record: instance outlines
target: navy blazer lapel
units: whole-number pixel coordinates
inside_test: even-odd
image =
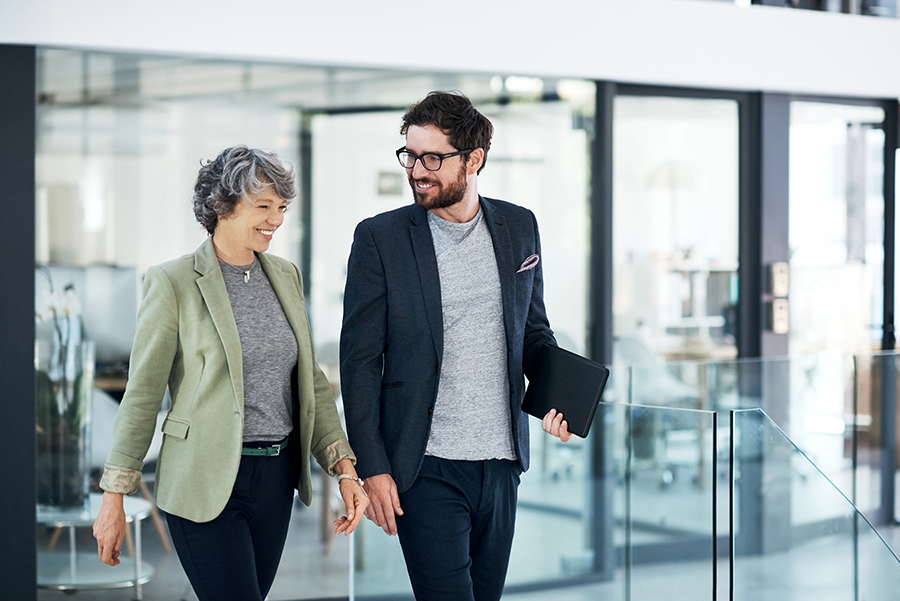
[[[432,334],[437,356],[440,362],[443,352],[443,323],[440,281],[433,241],[425,210],[415,205],[411,207],[410,217],[412,222],[410,228],[410,235],[419,275],[426,312]]]
[[[515,325],[516,307],[516,290],[515,279],[516,267],[513,257],[512,244],[509,230],[502,215],[490,201],[480,196],[480,200],[486,222],[492,239],[500,282],[507,344],[508,349],[514,348],[512,337],[516,329]]]

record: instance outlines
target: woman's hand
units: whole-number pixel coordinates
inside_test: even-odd
[[[339,480],[339,490],[345,505],[346,514],[334,521],[335,534],[344,533],[347,537],[353,531],[361,520],[368,505],[368,497],[360,481],[356,479],[345,478]],[[346,474],[357,477],[351,461],[343,458],[336,467],[337,474]]]
[[[123,494],[105,492],[102,498],[102,505],[93,526],[93,534],[98,543],[98,558],[107,565],[114,566],[120,563],[119,557],[126,532],[126,518],[123,505]]]

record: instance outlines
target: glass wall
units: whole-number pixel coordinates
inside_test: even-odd
[[[401,110],[433,89],[459,89],[468,94],[495,124],[495,140],[479,188],[483,194],[521,204],[534,211],[541,227],[546,306],[560,345],[586,355],[590,236],[589,189],[594,83],[569,80],[308,67],[44,49],[39,54],[36,252],[57,290],[73,283],[84,319],[85,338],[97,341],[97,397],[107,406],[108,423],[94,422],[94,476],[102,463],[133,330],[141,277],[149,266],[193,251],[206,236],[191,213],[190,198],[199,162],[238,142],[274,150],[297,166],[300,194],[270,251],[309,268],[308,303],[318,357],[339,394],[337,354],[346,263],[355,225],[365,217],[410,203],[410,191],[393,151],[404,143],[398,131]],[[523,476],[510,586],[520,592],[554,583],[596,578],[598,490],[614,491],[607,523],[615,549],[617,564],[635,571],[613,575],[616,594],[656,599],[673,579],[692,579],[682,587],[699,599],[716,581],[707,568],[728,510],[704,501],[724,482],[726,430],[709,414],[770,401],[791,406],[791,435],[823,455],[814,459],[838,474],[834,480],[857,487],[863,510],[878,509],[878,364],[847,366],[845,358],[797,360],[756,370],[737,363],[690,363],[684,359],[724,360],[735,356],[738,250],[738,106],[735,100],[625,95],[615,98],[613,150],[613,298],[616,363],[652,364],[611,380],[609,401],[632,404],[606,413],[593,436],[607,435],[617,446],[606,489],[593,480],[597,447],[592,439],[556,444],[533,419],[533,469]],[[792,348],[803,353],[834,348],[833,340],[869,348],[880,320],[883,200],[879,205],[883,111],[869,107],[793,103],[791,127],[791,264]],[[284,561],[270,599],[323,598],[348,595],[349,542],[329,536],[327,526],[339,505],[330,479],[318,474],[314,508],[297,507]],[[384,593],[405,576],[396,541],[367,524],[356,539],[355,568],[388,580]],[[186,581],[176,561],[159,549],[161,537],[146,522],[144,541],[157,574],[145,589],[167,599],[185,595]],[[847,475],[848,441],[869,434],[869,470]],[[49,301],[49,279],[37,276],[37,301]],[[757,385],[764,380],[781,396],[764,396]],[[681,568],[685,558],[698,559],[696,573]],[[90,538],[78,541],[80,551],[93,552]],[[47,546],[53,532],[39,531],[40,545]]]
[[[884,215],[883,179],[884,173],[884,110],[878,107],[804,102],[791,102],[789,229],[790,257],[790,351],[799,354],[816,354],[824,351],[861,352],[880,348],[883,321]]]
[[[274,150],[284,159],[296,164],[299,158],[298,115],[293,106],[250,94],[267,74],[265,66],[117,55],[46,49],[39,53],[37,147],[37,261],[69,265],[110,264],[134,266],[141,274],[149,266],[193,251],[207,235],[194,218],[190,200],[200,160],[214,157],[225,147],[239,143]],[[299,260],[300,211],[292,211],[273,243],[273,252],[295,261]]]
[[[735,323],[737,301],[739,156],[738,107],[734,100],[637,96],[616,96],[613,117],[613,311],[616,360],[636,364],[663,358],[669,360],[736,357]]]
[[[587,291],[589,144],[587,128],[594,105],[594,85],[588,82],[517,77],[340,69],[46,49],[39,51],[38,87],[36,232],[37,244],[36,310],[43,315],[61,299],[50,293],[72,286],[68,310],[81,312],[85,338],[96,342],[97,378],[93,398],[92,491],[108,450],[117,397],[123,390],[142,278],[148,267],[193,251],[207,236],[192,214],[191,197],[199,163],[231,145],[244,144],[274,151],[295,165],[300,193],[273,242],[269,252],[309,266],[309,308],[318,358],[339,392],[336,360],[346,262],[355,225],[367,216],[411,202],[404,173],[393,152],[404,143],[397,130],[402,109],[434,89],[458,89],[468,94],[494,123],[496,132],[488,165],[481,178],[481,193],[524,205],[535,212],[541,228],[547,309],[561,345],[585,353]],[[319,473],[314,482],[316,496],[313,509],[297,508],[279,576],[269,599],[327,598],[347,595],[348,540],[330,537],[327,526],[340,506],[330,479]],[[144,558],[156,572],[144,592],[177,599],[187,594],[187,582],[174,557],[164,553],[165,528],[156,531],[149,520],[144,523]],[[573,445],[564,449],[543,447],[533,481],[522,484],[523,499],[544,499],[547,493],[537,480],[577,477],[587,466],[586,448]],[[39,548],[53,547],[53,532],[38,527]],[[78,538],[76,551],[97,556],[91,538]],[[549,499],[545,514],[566,513],[557,499]],[[152,492],[152,469],[158,438],[148,457],[148,485]]]

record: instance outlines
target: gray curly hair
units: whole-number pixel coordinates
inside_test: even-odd
[[[195,185],[192,202],[195,217],[211,236],[215,231],[219,218],[230,214],[240,200],[251,204],[250,195],[262,193],[271,187],[281,199],[289,202],[296,194],[294,170],[290,164],[280,160],[274,152],[268,152],[239,145],[225,149],[215,159],[202,162]]]

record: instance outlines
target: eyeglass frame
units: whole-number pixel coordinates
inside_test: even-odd
[[[464,154],[473,152],[476,148],[467,149],[445,154],[443,154],[432,152],[427,152],[420,155],[413,152],[404,146],[398,149],[395,153],[401,165],[404,169],[414,169],[417,161],[421,162],[424,169],[431,172],[436,172],[441,169],[444,159]],[[428,155],[437,156],[440,162],[436,169],[431,169],[426,166],[423,157]],[[405,153],[415,157],[412,166],[407,167],[400,158],[400,153]]]

